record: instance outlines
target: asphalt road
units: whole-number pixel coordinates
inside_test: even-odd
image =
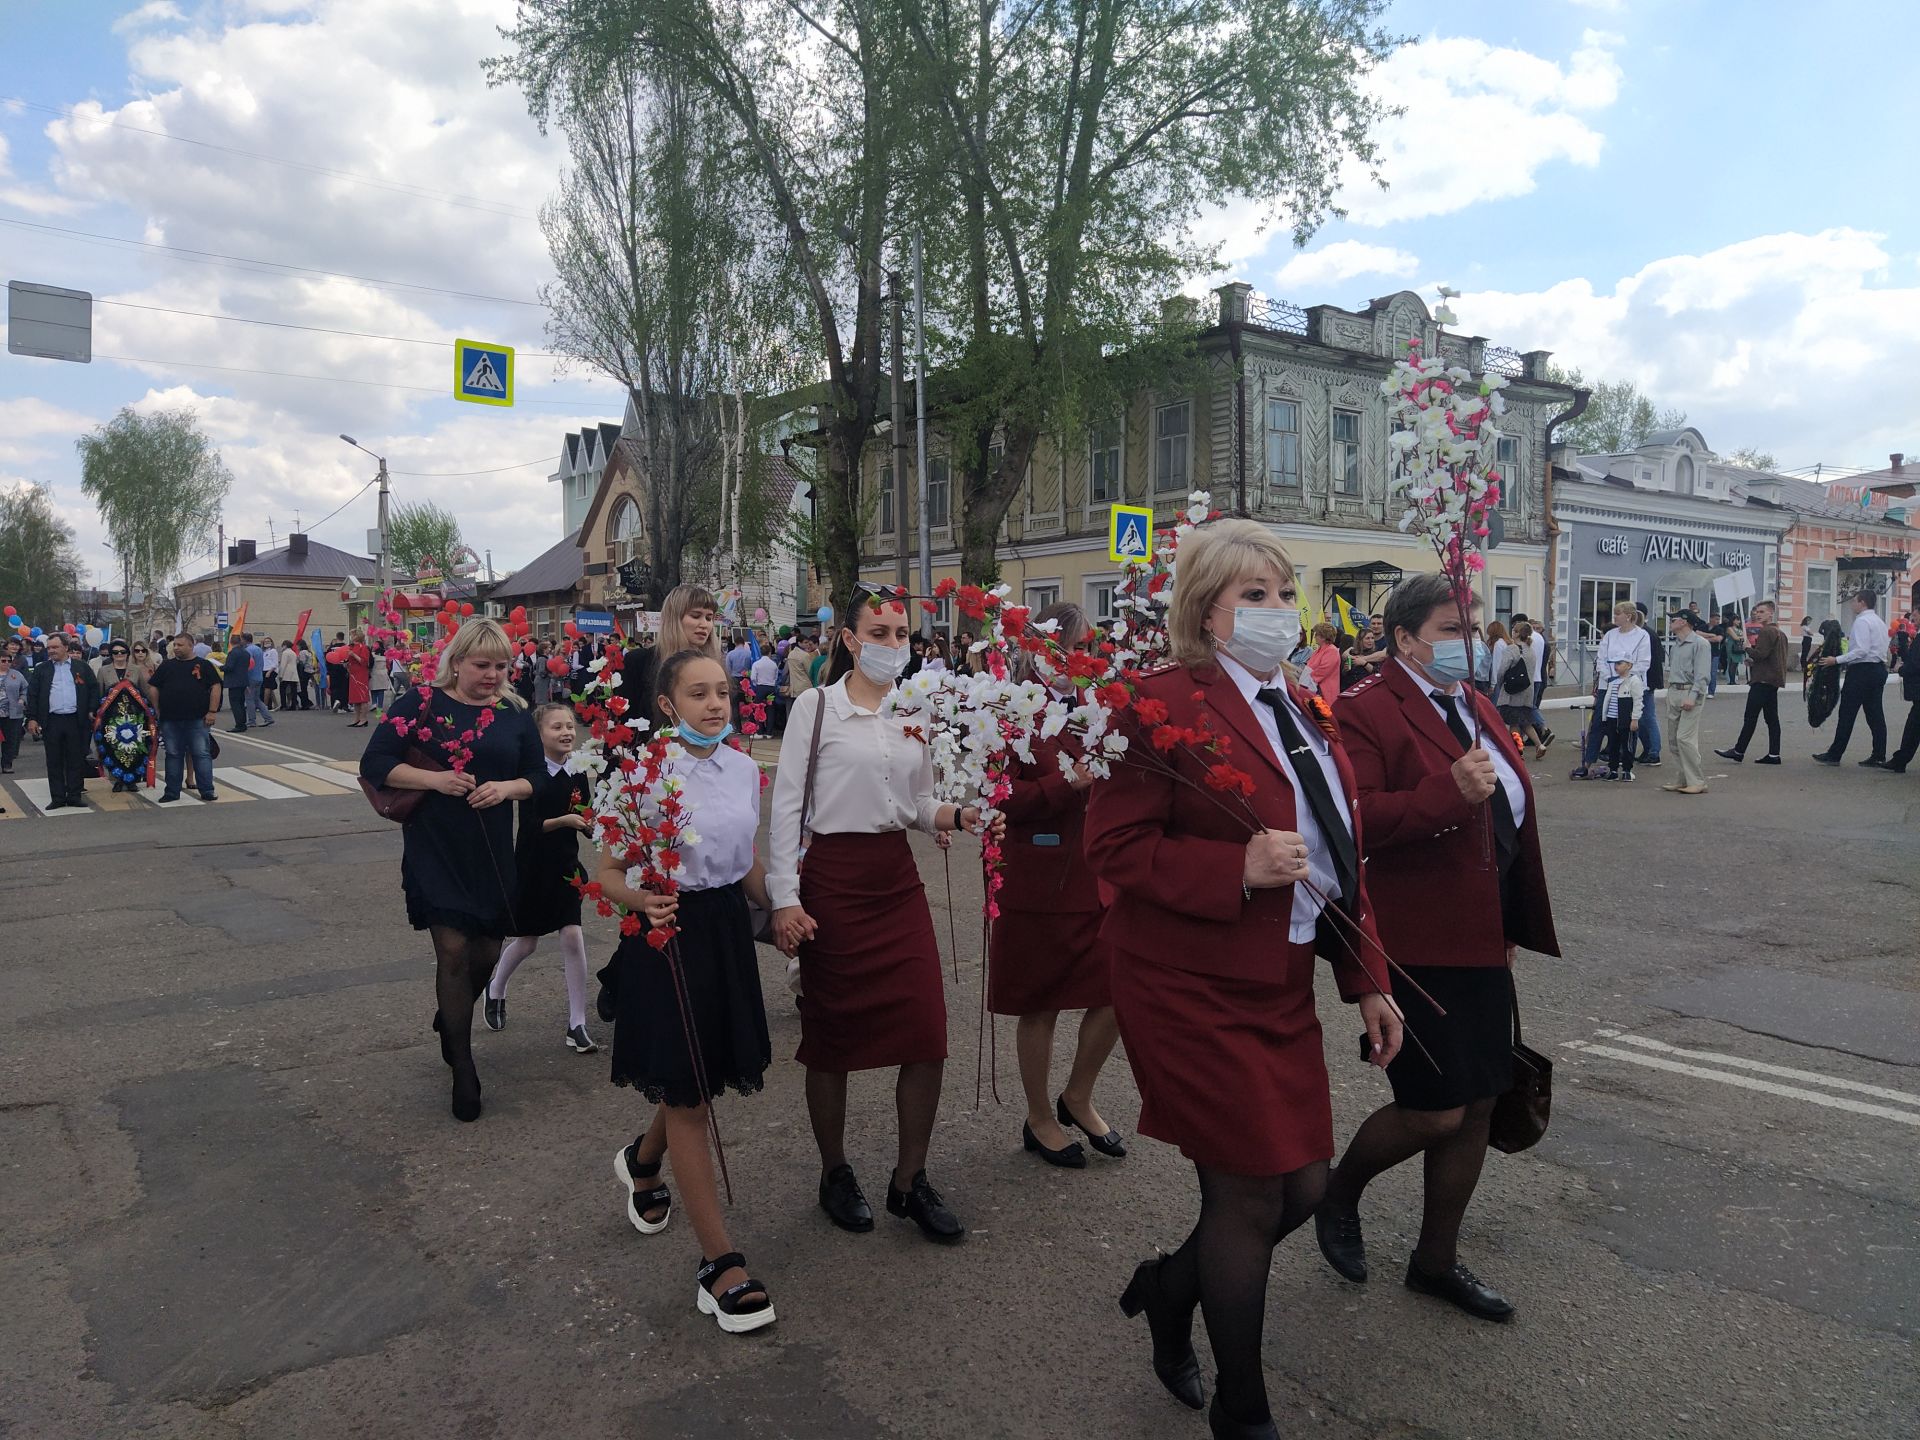
[[[248,802],[0,819],[0,1435],[28,1438],[619,1434],[630,1437],[1179,1437],[1206,1433],[1153,1382],[1145,1332],[1113,1303],[1135,1260],[1181,1237],[1197,1206],[1190,1172],[1167,1146],[1139,1140],[1127,1161],[1056,1172],[1021,1153],[1010,1028],[999,1028],[998,1090],[977,1097],[979,886],[954,864],[960,978],[949,989],[952,1056],[932,1172],[972,1231],[963,1247],[939,1250],[885,1215],[868,1237],[835,1232],[812,1205],[816,1172],[778,956],[762,954],[777,1060],[763,1095],[723,1102],[736,1239],[777,1299],[779,1325],[746,1340],[723,1336],[692,1308],[696,1243],[683,1220],[651,1240],[628,1227],[609,1159],[642,1118],[634,1095],[607,1085],[605,1059],[565,1051],[559,965],[542,953],[515,977],[509,1028],[478,1042],[488,1110],[476,1126],[453,1122],[433,1036],[429,952],[403,922],[396,833],[352,793],[292,784],[293,766],[353,755],[358,741],[330,717],[296,714],[265,735],[281,752],[231,739],[222,765],[266,767],[286,782]],[[1528,1040],[1558,1061],[1554,1127],[1536,1151],[1491,1159],[1463,1239],[1463,1258],[1520,1305],[1514,1325],[1492,1328],[1404,1291],[1395,1278],[1417,1228],[1417,1172],[1404,1166],[1368,1194],[1373,1283],[1343,1284],[1298,1234],[1275,1259],[1266,1364],[1283,1434],[1333,1437],[1886,1436],[1913,1433],[1920,1389],[1920,977],[1915,976],[1920,779],[1810,763],[1816,739],[1794,718],[1781,770],[1713,764],[1707,797],[1662,794],[1660,770],[1633,786],[1568,783],[1566,759],[1540,769],[1539,795],[1564,958],[1522,957]],[[1386,1091],[1351,1055],[1353,1020],[1324,991],[1337,1132],[1344,1138]],[[853,1084],[852,1154],[875,1200],[891,1155],[892,1111],[883,1077]],[[1138,1098],[1118,1056],[1100,1092],[1107,1116],[1130,1131]],[[937,851],[920,855],[944,945],[947,886]],[[1723,744],[1739,701],[1709,711],[1708,740]],[[610,928],[593,921],[591,952],[608,952]]]

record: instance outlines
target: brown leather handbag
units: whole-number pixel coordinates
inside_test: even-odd
[[[1489,1144],[1503,1153],[1519,1153],[1538,1143],[1546,1133],[1550,1122],[1552,1065],[1548,1059],[1524,1044],[1516,992],[1509,966],[1510,984],[1513,988],[1512,1019],[1514,1082],[1512,1088],[1497,1099],[1490,1121]]]
[[[381,817],[403,825],[410,822],[428,791],[375,785],[362,776],[359,783],[373,809]],[[402,763],[427,771],[444,771],[452,768],[446,762],[418,746],[409,745]]]

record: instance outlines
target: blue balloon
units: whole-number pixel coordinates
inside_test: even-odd
[[[816,618],[821,625],[827,625],[831,623],[833,618],[833,611],[830,605],[823,605],[816,611]]]
[[[30,632],[31,638],[36,639],[42,638],[42,631],[41,627],[33,627]]]

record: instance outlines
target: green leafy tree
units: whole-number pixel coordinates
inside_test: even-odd
[[[1389,109],[1366,89],[1366,75],[1398,43],[1375,25],[1384,0],[1092,0],[1072,5],[933,0],[903,7],[917,45],[921,83],[946,144],[929,167],[951,166],[958,186],[926,176],[915,193],[958,199],[922,221],[928,233],[956,242],[948,259],[959,351],[946,411],[962,442],[964,575],[978,584],[997,580],[996,540],[1004,514],[1020,491],[1042,433],[1075,434],[1116,414],[1139,385],[1165,380],[1189,348],[1191,320],[1162,318],[1159,301],[1214,265],[1215,248],[1193,237],[1194,223],[1208,207],[1252,199],[1287,221],[1302,244],[1330,213],[1344,166],[1374,160],[1369,131]],[[987,448],[998,430],[998,464]]]
[[[822,0],[815,4],[752,0],[521,0],[517,25],[504,32],[515,52],[487,64],[491,80],[520,85],[536,118],[560,113],[571,95],[588,94],[588,77],[624,69],[682,86],[724,125],[725,152],[740,166],[730,190],[745,206],[757,241],[777,248],[802,307],[805,367],[817,384],[818,424],[806,427],[805,441],[820,450],[817,541],[835,592],[845,598],[860,570],[860,464],[883,396],[883,254],[903,177],[893,162],[912,130],[903,5],[875,0]],[[601,282],[615,295],[628,278],[614,275]],[[722,391],[750,392],[754,387],[721,382]],[[705,295],[682,294],[682,303],[700,304]]]
[[[74,541],[74,529],[58,515],[48,490],[38,485],[25,484],[0,492],[0,603],[11,604],[30,625],[50,626],[59,622],[72,602],[82,574],[82,560]]]
[[[432,502],[408,502],[393,506],[389,514],[388,546],[392,564],[406,571],[416,573],[424,557],[431,557],[445,570],[450,564],[453,551],[463,543],[459,522],[452,513]]]
[[[233,478],[191,409],[162,410],[143,415],[124,407],[111,421],[75,442],[81,458],[83,492],[94,502],[133,587],[152,595],[168,589],[184,555],[200,552],[213,540],[223,502]]]
[[[1590,398],[1584,413],[1557,433],[1577,454],[1609,454],[1628,450],[1644,442],[1652,434],[1684,427],[1687,413],[1674,407],[1660,408],[1631,381],[1587,381],[1579,369],[1548,365],[1548,379],[1590,389]]]
[[[1772,453],[1750,446],[1735,450],[1731,455],[1724,457],[1729,464],[1758,471],[1772,472],[1778,468],[1776,459]]]

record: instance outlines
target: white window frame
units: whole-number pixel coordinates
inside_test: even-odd
[[[1517,511],[1522,480],[1519,437],[1503,434],[1496,443],[1496,459],[1493,467],[1500,477],[1501,494],[1498,509],[1504,512]]]
[[[928,513],[929,529],[944,530],[951,527],[951,515],[952,467],[949,457],[943,455],[929,456],[928,473]]]
[[[1090,515],[1096,508],[1125,502],[1125,428],[1123,420],[1116,420],[1108,425],[1091,428],[1088,438],[1087,509]],[[1111,457],[1112,467],[1107,494],[1096,493],[1096,479],[1099,458],[1104,454]]]
[[[1336,406],[1332,411],[1329,429],[1329,494],[1335,498],[1357,499],[1363,496],[1364,482],[1361,465],[1362,429],[1362,411]],[[1351,417],[1353,422],[1353,438],[1349,441],[1338,437],[1339,422],[1345,417]],[[1349,469],[1352,475],[1352,487],[1347,489],[1346,478]]]
[[[1263,417],[1263,464],[1267,487],[1272,490],[1303,493],[1303,448],[1301,430],[1301,403],[1292,397],[1275,395],[1267,397]],[[1288,436],[1292,437],[1292,471],[1290,480],[1277,480],[1273,460],[1273,450],[1276,437]],[[1293,424],[1290,429],[1276,427],[1273,423],[1274,408],[1277,404],[1291,408]]]
[[[1504,626],[1510,625],[1510,617],[1518,607],[1519,587],[1518,583],[1504,583],[1498,582],[1493,585],[1494,605],[1494,618]]]
[[[1059,577],[1026,581],[1023,586],[1023,603],[1031,612],[1036,613],[1047,605],[1057,603],[1063,595],[1063,581]]]
[[[1591,625],[1596,636],[1604,632],[1612,623],[1614,609],[1623,603],[1631,603],[1636,599],[1635,590],[1637,582],[1629,577],[1593,575],[1580,576],[1576,597],[1576,619],[1586,621]],[[1588,586],[1615,585],[1612,599],[1604,611],[1590,608],[1587,603]],[[1592,592],[1597,601],[1599,592],[1596,587]],[[1618,587],[1625,586],[1625,595],[1621,594]]]
[[[1104,629],[1118,617],[1118,612],[1113,608],[1112,599],[1123,577],[1117,574],[1087,576],[1083,578],[1083,608],[1096,628]],[[1108,603],[1103,610],[1097,598],[1098,592],[1107,591]]]
[[[1811,616],[1816,631],[1825,618],[1838,618],[1839,599],[1837,566],[1831,563],[1808,562],[1803,568],[1804,586],[1801,614]],[[1825,614],[1820,613],[1813,603],[1816,592],[1823,590],[1826,597],[1827,610]],[[1824,585],[1816,582],[1816,574],[1824,578]]]
[[[1184,495],[1190,492],[1193,461],[1193,403],[1190,398],[1159,404],[1154,409],[1153,454],[1153,493],[1157,496]],[[1177,441],[1179,445],[1179,467],[1176,475],[1171,467],[1163,464],[1163,445]],[[1184,429],[1177,434],[1163,434],[1163,426],[1167,417],[1176,410],[1184,415]]]

